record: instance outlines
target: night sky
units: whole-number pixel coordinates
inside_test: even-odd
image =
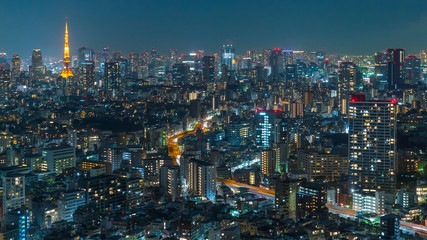
[[[120,50],[126,53],[133,51],[138,53],[156,46],[160,53],[166,53],[169,48],[184,50],[205,49],[207,53],[218,52],[224,40],[232,40],[238,54],[248,49],[275,48],[314,50],[323,49],[339,53],[360,54],[370,53],[388,48],[405,48],[411,52],[416,52],[420,49],[427,49],[427,1],[365,0],[344,1],[300,0],[291,1],[269,0],[185,0],[137,0],[133,1],[119,0],[112,1],[108,0],[101,1],[83,0],[63,1],[59,0],[21,1],[3,0],[0,9],[0,48],[4,48],[8,54],[18,53],[24,57],[30,56],[33,48],[41,48],[44,56],[61,56],[63,49],[64,20],[67,16],[69,20],[70,44],[71,52],[75,55],[77,47],[84,46],[98,50],[107,45],[113,50]]]

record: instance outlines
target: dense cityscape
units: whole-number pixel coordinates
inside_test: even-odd
[[[0,240],[50,239],[144,239],[149,240],[316,239],[427,239],[427,154],[427,53],[424,49],[411,52],[401,48],[384,48],[366,55],[346,55],[327,50],[288,49],[279,46],[262,49],[242,49],[229,39],[217,44],[219,51],[164,49],[153,48],[140,52],[125,52],[108,47],[94,49],[89,46],[76,46],[68,40],[73,31],[65,20],[63,56],[45,56],[42,48],[21,55],[3,49],[0,53]]]

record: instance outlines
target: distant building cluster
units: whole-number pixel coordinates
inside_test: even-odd
[[[209,54],[202,50],[182,52],[171,48],[164,56],[155,49],[127,54],[106,47],[98,51],[85,46],[77,49],[68,40],[68,28],[66,24],[63,58],[44,57],[41,49],[34,49],[30,58],[0,52],[0,239],[16,240],[31,239],[177,239],[181,240],[216,239],[421,239],[427,235],[427,157],[426,152],[427,120],[427,53],[423,50],[416,54],[407,54],[406,49],[390,49],[363,56],[341,55],[323,50],[311,51],[276,48],[256,50],[238,51],[231,41],[225,41],[218,53]]]

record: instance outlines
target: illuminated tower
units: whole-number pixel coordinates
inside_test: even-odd
[[[350,166],[349,175],[352,188],[355,192],[361,191],[366,193],[379,191],[394,192],[396,187],[396,177],[395,173],[396,165],[396,109],[397,105],[395,99],[390,101],[382,100],[378,100],[366,101],[364,95],[353,95],[349,104],[349,156]]]
[[[66,21],[65,35],[64,54],[64,62],[63,69],[61,73],[61,77],[66,78],[71,77],[75,76],[74,75],[71,70],[70,62],[70,58],[68,40],[68,30],[67,23]]]

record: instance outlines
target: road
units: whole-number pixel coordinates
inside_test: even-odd
[[[407,222],[401,221],[400,222],[400,229],[403,231],[412,233],[417,233],[422,237],[427,240],[427,227],[425,226]],[[337,206],[329,204],[326,204],[326,206],[331,213],[337,214],[343,217],[348,217],[354,219],[355,219],[357,214],[354,210]]]
[[[168,138],[168,144],[169,154],[173,161],[174,165],[178,165],[180,164],[179,160],[181,155],[179,148],[179,139],[195,133],[199,128],[206,132],[206,127],[204,123],[211,120],[211,116],[195,125],[194,129],[188,131],[184,131],[174,135]],[[267,197],[274,198],[275,194],[275,191],[242,183],[227,179],[217,179],[217,183],[223,183],[231,187],[238,188],[247,188],[249,191],[266,196]],[[400,226],[401,230],[413,233],[417,233],[425,239],[427,239],[427,227],[425,226],[401,221]],[[348,217],[355,219],[357,214],[354,210],[340,207],[335,205],[325,204],[329,210],[329,212],[341,215],[341,216]]]
[[[249,191],[260,194],[265,195],[270,198],[274,198],[275,194],[274,190],[271,190],[260,187],[258,187],[242,183],[227,179],[217,179],[217,182],[226,184],[226,185],[237,188],[247,188]]]
[[[179,165],[179,161],[181,154],[180,150],[179,149],[179,139],[195,133],[199,129],[206,131],[206,127],[204,123],[209,122],[212,118],[213,117],[208,117],[202,121],[197,123],[193,129],[188,131],[183,131],[176,134],[168,138],[167,143],[168,145],[169,155],[172,159],[174,165]]]

